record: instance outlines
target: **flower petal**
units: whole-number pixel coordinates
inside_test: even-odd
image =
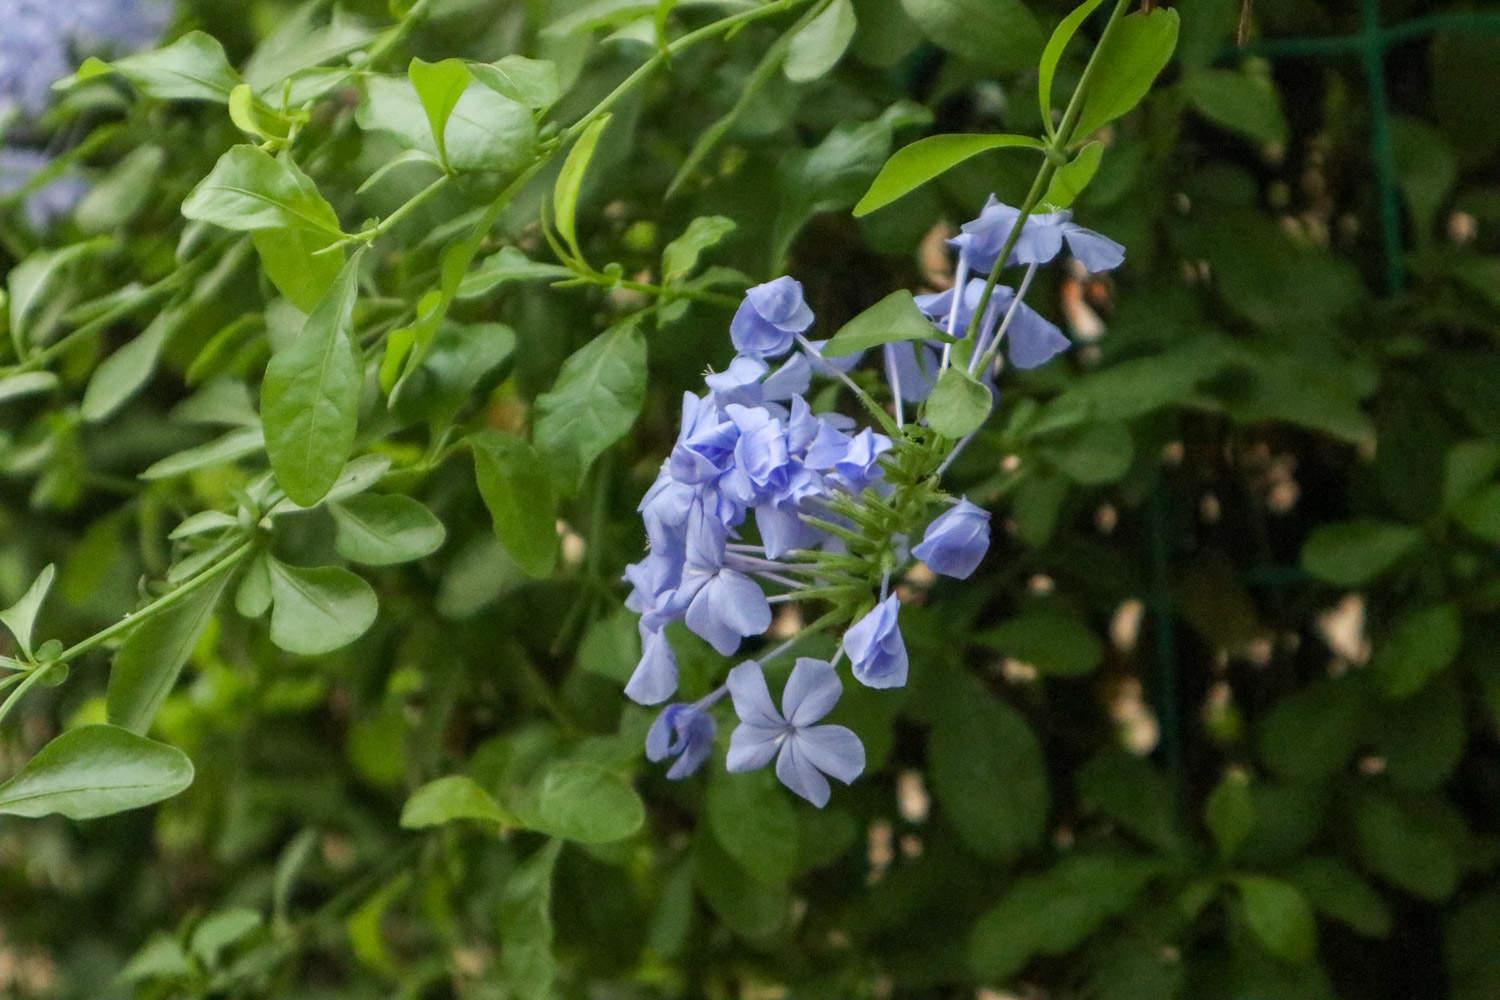
[[[827,715],[838,701],[843,690],[833,665],[826,661],[804,657],[798,658],[783,691],[782,706],[784,717],[794,727],[808,726]]]
[[[760,664],[750,659],[738,665],[729,672],[726,683],[736,715],[745,725],[779,730],[785,727],[786,722],[774,706]]]
[[[730,746],[726,759],[726,770],[733,773],[740,773],[757,769],[766,765],[776,753],[783,741],[779,738],[785,734],[785,727],[768,728],[743,722],[732,732]]]
[[[847,727],[836,725],[821,725],[798,730],[793,738],[801,754],[819,770],[848,785],[863,772],[866,765],[865,750],[858,736]]]
[[[776,761],[776,773],[779,780],[793,792],[820,808],[825,806],[831,794],[830,786],[822,774],[799,749],[796,739],[789,739],[783,745]]]
[[[1062,228],[1072,255],[1092,274],[1120,267],[1125,258],[1125,246],[1101,234],[1078,225],[1069,223]]]

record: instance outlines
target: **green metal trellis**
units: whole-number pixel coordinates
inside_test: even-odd
[[[1383,28],[1378,0],[1361,0],[1361,26],[1359,32],[1348,35],[1257,40],[1226,55],[1258,55],[1272,60],[1357,55],[1362,62],[1370,111],[1370,148],[1377,188],[1385,293],[1394,295],[1404,285],[1404,252],[1400,201],[1385,75],[1387,52],[1393,46],[1443,32],[1483,31],[1500,32],[1500,11],[1459,11],[1422,16]],[[1167,574],[1170,557],[1168,496],[1158,483],[1148,503],[1152,582],[1149,604],[1155,622],[1153,702],[1160,728],[1162,757],[1174,780],[1181,807],[1183,739],[1178,692],[1174,611]],[[1251,570],[1251,575],[1274,587],[1302,577],[1295,567],[1265,567]]]

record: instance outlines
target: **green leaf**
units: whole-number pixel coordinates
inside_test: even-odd
[[[834,0],[830,4],[791,38],[783,65],[785,76],[794,82],[809,82],[820,78],[832,70],[843,56],[853,38],[858,25],[854,9],[850,0]]]
[[[545,464],[530,444],[521,439],[496,430],[487,430],[470,438],[479,489],[491,516],[496,535],[519,567],[531,577],[545,577],[551,574],[557,555],[556,502],[551,476]]]
[[[140,475],[141,479],[151,481],[170,478],[195,470],[222,465],[261,452],[265,447],[265,440],[261,428],[257,426],[235,429],[208,443],[181,451],[160,460],[145,469]]]
[[[107,719],[110,723],[140,734],[147,732],[160,707],[172,689],[209,620],[228,581],[230,573],[221,573],[218,577],[197,589],[179,603],[146,619],[129,632],[111,667],[106,696]]]
[[[971,677],[955,677],[947,684],[933,721],[929,752],[932,785],[938,805],[965,844],[978,855],[999,862],[1010,861],[1041,840],[1045,829],[1048,793],[1041,748],[1026,721],[1011,707],[985,693]]]
[[[1284,144],[1288,137],[1288,127],[1278,94],[1271,80],[1234,70],[1199,69],[1185,74],[1181,84],[1190,104],[1210,121],[1259,143],[1268,144]]]
[[[121,58],[107,63],[95,58],[87,59],[74,76],[58,82],[55,86],[62,89],[111,73],[120,73],[147,97],[166,100],[196,100],[227,104],[231,93],[242,81],[229,63],[222,45],[213,37],[201,31],[191,31],[164,48]]]
[[[1396,167],[1402,192],[1411,214],[1412,231],[1419,245],[1426,246],[1432,242],[1440,212],[1452,194],[1459,175],[1458,157],[1444,133],[1420,120],[1409,116],[1394,116],[1391,123],[1391,137]]]
[[[1149,882],[1163,872],[1162,862],[1119,854],[1081,853],[1067,856],[1047,872],[1018,878],[998,905],[980,917],[974,927],[969,946],[970,966],[981,978],[999,982],[1012,978],[1036,955],[1063,955],[1074,950],[1112,917],[1128,910]]]
[[[891,293],[844,324],[821,350],[822,355],[833,357],[857,354],[883,344],[910,341],[922,341],[934,338],[939,334],[926,316],[918,309],[910,292],[904,289]]]
[[[293,227],[254,230],[251,238],[266,275],[279,292],[300,311],[311,314],[336,281],[345,263],[343,250],[329,250],[337,238],[325,232]]]
[[[1261,757],[1275,774],[1292,780],[1315,781],[1329,777],[1345,765],[1359,745],[1361,728],[1366,712],[1366,705],[1357,678],[1339,680],[1320,680],[1302,690],[1280,699],[1261,724],[1258,742]]]
[[[884,164],[866,192],[853,209],[854,217],[862,217],[893,202],[950,169],[975,156],[994,149],[1011,148],[1044,149],[1044,143],[1032,137],[1012,134],[947,134],[924,138],[908,145],[894,153]]]
[[[160,176],[167,157],[165,150],[159,145],[142,145],[129,152],[83,197],[74,213],[74,219],[82,231],[91,235],[107,234],[119,230],[139,217],[153,197],[156,179]]]
[[[553,209],[556,229],[573,253],[581,258],[576,232],[576,213],[588,167],[595,153],[601,137],[611,119],[611,115],[604,114],[594,120],[584,130],[570,150],[555,181],[553,196]]]
[[[518,55],[508,55],[493,63],[470,63],[468,68],[476,80],[500,94],[527,107],[538,110],[549,108],[560,98],[562,93],[558,67],[550,61],[532,59]]]
[[[442,522],[421,503],[411,497],[395,494],[366,494],[329,506],[337,528],[334,548],[344,558],[367,565],[389,565],[407,562],[427,556],[442,546],[446,533]]]
[[[536,398],[535,443],[566,490],[570,490],[598,456],[627,433],[636,421],[645,399],[647,358],[645,338],[636,322],[626,321],[600,335],[566,359],[552,389]]]
[[[1008,73],[1027,68],[1037,59],[1044,45],[1040,23],[1021,0],[900,0],[904,11],[933,42],[990,71]]]
[[[1068,44],[1091,13],[1101,4],[1104,0],[1085,0],[1065,16],[1054,30],[1046,44],[1039,62],[1038,94],[1041,117],[1048,126],[1050,134],[1053,109],[1051,93],[1055,73]]]
[[[273,598],[270,571],[270,556],[263,551],[256,554],[247,567],[236,590],[235,599],[235,609],[241,616],[251,619],[260,618],[271,606]]]
[[[262,926],[263,919],[259,911],[247,908],[237,907],[218,912],[207,917],[194,929],[190,945],[192,953],[210,968],[217,964],[221,953],[227,948],[242,940]]]
[[[939,378],[927,402],[925,413],[928,424],[934,431],[950,439],[960,439],[977,430],[987,419],[992,405],[992,391],[958,367],[949,367]]]
[[[1363,519],[1319,527],[1304,544],[1301,554],[1302,565],[1309,573],[1331,583],[1352,587],[1367,584],[1389,570],[1418,547],[1423,536],[1418,529],[1402,524]]]
[[[1239,875],[1233,879],[1240,892],[1246,922],[1271,954],[1291,962],[1304,963],[1311,961],[1316,951],[1316,923],[1311,907],[1297,887],[1281,879],[1258,875]]]
[[[517,247],[508,246],[482,260],[477,268],[465,275],[456,296],[463,299],[479,297],[506,283],[521,281],[566,279],[573,276],[573,272],[566,267],[532,261]]]
[[[1404,698],[1422,689],[1434,676],[1447,668],[1456,656],[1462,641],[1461,615],[1456,604],[1445,603],[1404,612],[1394,628],[1376,650],[1371,663],[1371,669],[1383,693],[1392,698]]]
[[[1044,203],[1056,209],[1068,208],[1081,195],[1096,174],[1102,159],[1104,147],[1100,141],[1092,141],[1083,146],[1074,158],[1055,172],[1042,199]]]
[[[61,380],[55,373],[48,371],[31,371],[0,377],[0,403],[53,391],[61,385]]]
[[[343,237],[336,214],[311,180],[289,159],[272,157],[256,145],[236,145],[221,156],[208,176],[199,182],[183,203],[182,212],[186,218],[207,222],[235,231],[288,228],[301,229],[335,238]]]
[[[537,138],[535,118],[529,109],[487,87],[469,87],[464,91],[446,120],[444,138],[448,164],[454,171],[512,173],[522,169],[533,159]],[[356,122],[366,131],[385,131],[408,149],[418,150],[441,162],[427,111],[410,79],[372,75],[365,80],[366,99],[356,111]]]
[[[1205,803],[1204,822],[1212,834],[1221,859],[1231,860],[1253,827],[1255,816],[1248,774],[1239,768],[1233,768],[1226,772]]]
[[[1128,474],[1134,458],[1134,444],[1129,428],[1122,422],[1109,421],[1092,423],[1046,436],[1037,442],[1036,452],[1074,482],[1086,485],[1097,485],[1119,481]]]
[[[182,751],[113,725],[88,725],[62,733],[41,749],[22,769],[0,787],[0,813],[32,818],[56,813],[73,820],[89,819],[147,806],[180,793],[193,782],[193,764]]]
[[[294,107],[299,105],[297,76],[321,64],[342,58],[369,44],[377,34],[361,20],[345,16],[337,5],[326,22],[319,23],[325,9],[321,4],[294,7],[279,13],[275,27],[257,46],[244,65],[244,77],[256,91],[269,99],[280,99],[284,85],[291,81],[292,98],[288,103]],[[321,72],[348,72],[334,70]]]
[[[402,809],[399,825],[404,829],[420,829],[443,825],[458,820],[473,820],[505,826],[517,825],[515,818],[505,811],[494,798],[471,778],[461,775],[451,775],[429,782],[419,788],[409,796]]]
[[[1103,658],[1103,646],[1086,622],[1074,614],[1059,607],[1038,606],[1030,608],[996,628],[977,635],[975,640],[1006,655],[1032,665],[1044,676],[1076,676],[1092,672]]]
[[[696,267],[703,252],[717,245],[737,228],[734,220],[723,216],[701,216],[693,219],[684,232],[665,247],[662,254],[662,281],[669,285],[685,279]]]
[[[1088,810],[1104,815],[1131,833],[1164,851],[1175,852],[1182,847],[1183,835],[1177,817],[1174,792],[1165,775],[1149,761],[1121,749],[1115,748],[1096,753],[1078,772],[1076,782],[1080,800]]]
[[[733,774],[715,773],[709,785],[706,807],[709,827],[726,853],[755,878],[773,886],[786,884],[796,871],[798,859],[798,828],[797,817],[790,799],[764,774]]]
[[[634,789],[620,776],[596,764],[579,761],[562,761],[551,764],[544,769],[520,813],[529,827],[556,837],[588,844],[610,843],[632,835],[644,824],[644,806]]]
[[[367,631],[377,616],[378,604],[375,592],[365,580],[341,567],[308,568],[291,566],[273,558],[269,565],[273,600],[270,633],[272,641],[283,650],[300,655],[311,656],[326,654],[349,644]]]
[[[462,60],[454,58],[445,59],[437,63],[429,63],[415,57],[408,67],[408,77],[425,111],[440,162],[446,170],[451,170],[447,152],[446,135],[447,124],[472,78],[466,65]]]
[[[1500,995],[1500,956],[1495,947],[1495,929],[1500,926],[1500,891],[1492,884],[1488,889],[1447,912],[1444,921],[1442,937],[1451,1000],[1489,1000]],[[1483,38],[1475,38],[1485,48]]]
[[[1390,934],[1393,922],[1391,912],[1381,897],[1372,887],[1341,861],[1332,858],[1306,857],[1297,862],[1287,875],[1317,911],[1343,923],[1367,937],[1384,938]]]
[[[161,313],[136,337],[100,363],[89,380],[80,408],[80,413],[87,422],[96,423],[111,416],[143,387],[154,373],[162,347],[184,317],[182,310],[169,307]]]
[[[267,365],[262,387],[262,407],[267,451],[279,484],[293,502],[309,507],[328,493],[349,459],[357,432],[358,410],[363,384],[363,367],[353,329],[353,314],[358,292],[358,277],[361,255],[356,253],[345,265],[334,285],[309,317],[293,344],[278,352]]]
[[[553,873],[561,847],[561,841],[552,840],[527,858],[510,873],[500,898],[498,923],[501,945],[500,976],[507,990],[506,996],[522,1000],[549,1000],[556,995],[553,988],[557,967],[552,951],[554,931],[551,910]]]
[[[1376,703],[1366,726],[1366,736],[1371,753],[1384,761],[1386,778],[1396,787],[1424,791],[1436,790],[1446,782],[1462,760],[1469,733],[1465,723],[1466,707],[1461,691],[1462,678],[1458,671],[1449,671],[1410,697]]]
[[[1452,505],[1452,517],[1465,529],[1476,537],[1488,542],[1500,543],[1500,484],[1493,484],[1480,489]]]
[[[1087,137],[1104,125],[1128,112],[1146,96],[1156,78],[1170,60],[1179,33],[1179,16],[1175,10],[1159,7],[1149,11],[1129,15],[1116,22],[1112,31],[1095,54],[1095,70],[1086,93],[1074,136]]]
[[[0,612],[0,620],[10,631],[20,648],[29,659],[33,654],[33,640],[35,623],[55,576],[55,566],[49,563],[35,578],[23,596],[11,606]]]
[[[1354,830],[1359,855],[1365,867],[1397,887],[1424,899],[1436,902],[1446,900],[1456,890],[1460,875],[1457,846],[1431,809],[1407,809],[1394,798],[1372,793],[1361,797],[1354,806]]]
[[[7,279],[10,330],[17,357],[26,358],[32,340],[30,326],[31,319],[68,265],[114,247],[114,241],[105,236],[53,250],[33,252],[8,270]]]

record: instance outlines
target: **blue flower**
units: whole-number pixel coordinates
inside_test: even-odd
[[[670,758],[677,758],[667,772],[667,779],[680,780],[696,772],[711,754],[717,731],[714,719],[699,703],[674,703],[664,709],[649,729],[646,739],[646,756],[654,763]]]
[[[731,323],[731,339],[739,354],[760,358],[781,356],[792,348],[796,335],[804,332],[813,324],[814,316],[804,299],[802,285],[791,277],[783,276],[748,290]]]
[[[830,799],[829,775],[848,785],[865,770],[865,751],[856,733],[840,725],[814,725],[831,711],[841,695],[841,686],[832,663],[809,658],[798,658],[784,689],[781,713],[774,707],[760,664],[750,660],[732,669],[726,682],[740,723],[732,734],[726,764],[727,771],[738,773],[759,769],[776,757],[776,776],[790,790],[820,808]]]
[[[966,499],[962,500],[933,520],[926,530],[922,542],[913,549],[913,554],[935,572],[958,579],[967,579],[983,558],[990,543],[990,514]]]
[[[666,700],[676,691],[679,673],[675,654],[663,630],[651,630],[644,622],[638,626],[642,647],[642,656],[625,688],[626,695],[638,703],[645,705],[657,704]]]
[[[846,631],[843,641],[843,647],[850,657],[854,676],[866,686],[883,689],[905,686],[909,663],[908,654],[898,624],[899,598],[892,594]]]
[[[1098,233],[1073,223],[1071,211],[1029,215],[1007,263],[1038,264],[1049,262],[1057,256],[1065,241],[1073,254],[1088,271],[1097,273],[1118,267],[1124,261],[1124,246]],[[978,218],[963,225],[961,234],[948,242],[963,253],[970,267],[982,272],[992,269],[1020,214],[1018,209],[1000,202],[992,195]]]

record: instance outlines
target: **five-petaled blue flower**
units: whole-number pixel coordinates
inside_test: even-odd
[[[777,357],[788,352],[794,344],[796,336],[810,328],[815,316],[805,301],[802,285],[790,276],[783,276],[749,289],[731,322],[731,339],[739,354],[757,358]]]
[[[842,646],[850,657],[854,676],[865,685],[874,688],[892,688],[904,686],[907,679],[909,662],[908,655],[898,624],[899,598],[892,594],[846,631]]]
[[[669,780],[680,780],[696,772],[711,754],[717,731],[715,720],[701,703],[674,703],[664,709],[649,729],[646,739],[646,753],[649,760],[655,762],[676,758],[666,775]]]
[[[1124,261],[1124,247],[1114,240],[1072,222],[1071,211],[1029,215],[1007,263],[1040,264],[1050,261],[1058,255],[1065,241],[1075,258],[1091,273],[1114,269]],[[992,195],[978,218],[963,225],[961,234],[949,242],[964,254],[970,267],[982,272],[993,267],[1020,214],[1018,209],[1000,202]]]
[[[913,549],[913,554],[936,573],[959,579],[968,579],[983,558],[990,543],[990,514],[964,498],[958,503],[933,520],[926,530],[922,542]]]
[[[745,772],[763,767],[775,756],[777,777],[789,789],[821,809],[831,796],[826,774],[848,785],[865,770],[865,750],[857,735],[843,725],[814,725],[831,711],[841,695],[841,686],[832,663],[810,658],[798,658],[783,691],[781,712],[774,707],[760,664],[754,661],[744,662],[729,672],[727,684],[740,723],[733,733],[725,767],[732,772]]]

